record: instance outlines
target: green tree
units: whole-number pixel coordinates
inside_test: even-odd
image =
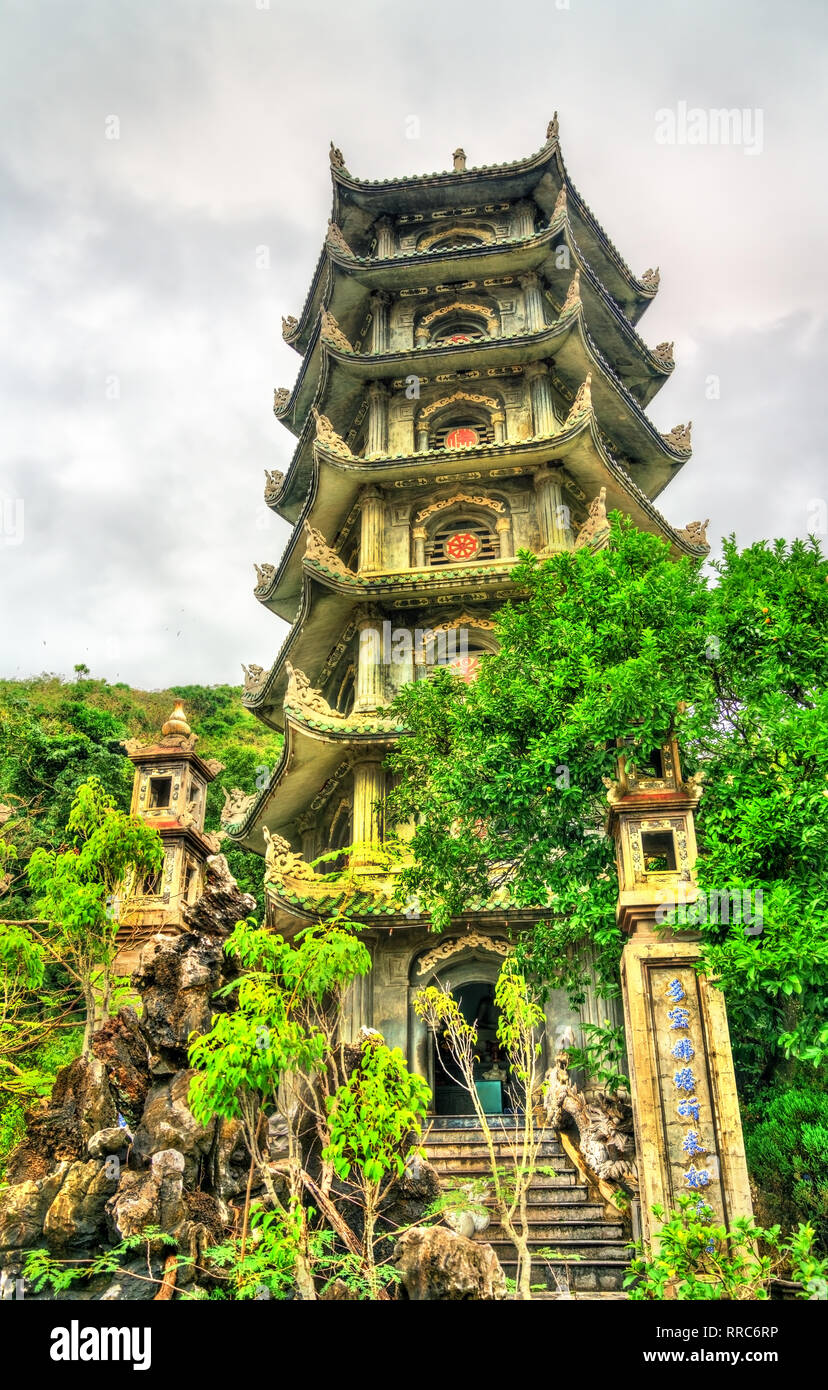
[[[390,761],[399,778],[387,809],[400,822],[413,821],[413,866],[401,875],[400,895],[416,894],[438,929],[473,905],[536,909],[538,925],[517,944],[520,963],[549,986],[566,987],[574,1006],[582,1001],[587,963],[594,959],[600,993],[617,993],[621,942],[614,918],[617,885],[613,846],[604,832],[607,782],[615,778],[619,740],[645,756],[673,734],[680,740],[685,774],[702,769],[707,776],[698,821],[701,886],[710,892],[764,890],[764,924],[752,935],[739,920],[705,922],[707,967],[720,974],[729,1005],[742,1082],[753,1084],[790,1061],[820,1065],[826,1050],[825,1006],[828,1001],[828,893],[822,869],[828,844],[828,564],[814,541],[755,545],[740,553],[731,539],[711,579],[689,560],[672,560],[667,545],[614,513],[608,547],[539,558],[523,553],[513,575],[525,594],[502,609],[497,623],[498,651],[482,658],[478,680],[467,686],[445,670],[403,689],[396,706],[409,731]]]
[[[82,992],[85,1011],[83,1051],[88,1052],[97,1018],[110,1012],[118,922],[117,901],[125,881],[157,872],[162,862],[162,845],[158,833],[115,808],[100,780],[92,776],[77,789],[66,828],[70,846],[65,852],[38,848],[29,859],[28,874],[43,927],[42,933],[29,928],[42,950],[59,964]]]

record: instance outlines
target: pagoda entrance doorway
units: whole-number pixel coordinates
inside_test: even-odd
[[[431,985],[450,990],[466,1022],[477,1028],[477,1060],[475,1064],[475,1086],[484,1111],[491,1114],[510,1113],[514,1107],[510,1091],[510,1072],[497,1040],[497,1025],[500,1011],[495,1003],[495,986],[501,963],[499,957],[472,949],[440,970],[423,975],[413,972],[410,994],[410,1002],[420,988]],[[437,1115],[474,1115],[473,1099],[462,1083],[458,1067],[444,1038],[432,1035],[415,1015],[412,1002],[409,1016],[411,1061],[416,1070],[425,1076],[433,1093],[432,1112]]]
[[[497,1037],[497,1027],[500,1011],[495,1003],[493,982],[473,981],[456,988],[453,992],[465,1020],[477,1029],[477,1060],[475,1064],[475,1084],[478,1096],[486,1113],[499,1114],[509,1111],[511,1107],[508,1085],[509,1072],[502,1059]],[[444,1038],[438,1035],[432,1038],[434,1113],[440,1115],[474,1114],[472,1098],[462,1083],[458,1067]]]

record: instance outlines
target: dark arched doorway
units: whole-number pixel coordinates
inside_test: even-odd
[[[497,1027],[500,1011],[495,1003],[493,981],[471,980],[455,986],[452,992],[467,1024],[477,1027],[477,1042],[474,1075],[477,1094],[486,1113],[499,1114],[510,1110],[508,1083],[509,1074],[497,1036]],[[463,1083],[458,1066],[442,1036],[437,1035],[432,1038],[434,1089],[434,1112],[439,1115],[462,1115],[474,1113],[473,1101]]]

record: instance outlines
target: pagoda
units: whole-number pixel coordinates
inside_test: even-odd
[[[416,990],[434,977],[464,993],[467,1005],[482,1018],[511,934],[537,916],[490,903],[475,906],[438,937],[416,903],[395,900],[393,871],[382,851],[386,756],[402,731],[387,708],[403,683],[424,678],[441,661],[471,680],[481,654],[492,649],[495,610],[516,591],[512,574],[521,549],[543,555],[607,543],[607,511],[618,508],[640,528],[664,537],[677,557],[707,554],[703,523],[674,528],[654,503],[690,457],[690,425],[659,433],[645,409],[675,368],[671,342],[649,347],[636,327],[659,289],[658,269],[633,274],[569,178],[562,156],[556,115],[537,154],[503,165],[469,168],[460,149],[449,172],[380,181],[358,180],[331,144],[332,214],[308,296],[299,316],[283,318],[283,337],[301,358],[294,386],[275,391],[274,413],[297,440],[287,473],[266,470],[265,503],[294,527],[281,561],[256,565],[255,598],[291,627],[271,667],[246,666],[244,705],[285,738],[280,761],[258,795],[230,794],[222,825],[231,840],[266,856],[267,924],[287,934],[342,907],[364,925],[375,968],[351,990],[346,1028],[375,1027],[435,1086],[434,1046],[410,1005]],[[613,1008],[591,995],[577,1018],[559,992],[547,1004],[549,1052],[574,1037],[582,1021],[601,1022]],[[332,864],[349,861],[341,883],[331,875]]]

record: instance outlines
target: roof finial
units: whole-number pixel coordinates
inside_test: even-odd
[[[557,109],[553,114],[552,120],[548,123],[546,135],[547,143],[557,142],[559,135],[559,126]]]
[[[344,157],[341,150],[336,147],[331,140],[329,155],[331,167],[338,169],[344,169],[345,165]]]
[[[455,172],[462,172],[466,171],[466,157],[465,152],[462,147],[458,147],[453,153],[453,167]]]
[[[162,727],[163,736],[176,735],[189,736],[192,732],[187,720],[181,699],[176,699],[174,709]]]

